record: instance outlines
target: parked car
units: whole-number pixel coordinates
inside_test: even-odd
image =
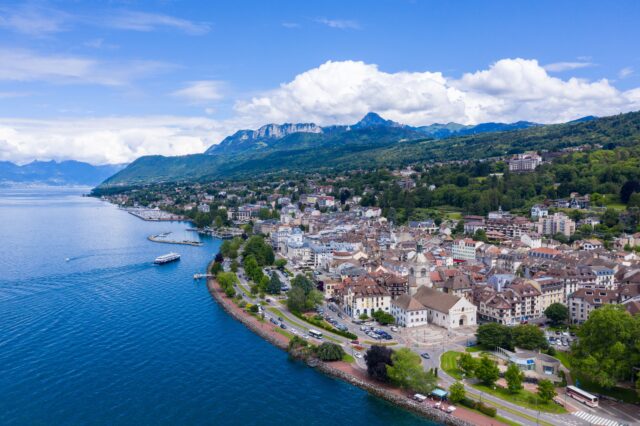
[[[361,359],[363,357],[362,353],[358,352],[354,352],[354,356],[357,358]]]
[[[270,318],[270,322],[271,322],[276,325],[278,325],[278,321],[275,319],[274,318]]]
[[[393,332],[398,332],[398,328],[394,326],[393,326],[389,328],[391,329],[390,330]]]
[[[278,317],[278,321],[283,322],[284,321],[282,317]]]
[[[429,354],[425,352],[426,353],[422,353],[421,356],[422,357],[425,359],[430,359],[430,355]]]
[[[285,329],[287,329],[287,326],[283,323],[281,323],[280,326],[280,328]]]

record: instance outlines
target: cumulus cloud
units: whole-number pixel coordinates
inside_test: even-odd
[[[207,117],[136,117],[46,120],[0,119],[0,160],[65,159],[74,158],[95,163],[129,162],[142,155],[154,154],[175,155],[203,152],[207,147],[239,129],[255,128],[268,123],[299,122],[314,122],[321,125],[354,123],[368,112],[374,111],[389,119],[412,125],[455,121],[466,125],[492,121],[509,122],[526,120],[544,123],[566,122],[586,115],[604,116],[640,109],[640,88],[621,91],[606,79],[592,81],[576,78],[559,78],[551,75],[535,60],[514,58],[500,60],[484,69],[453,77],[434,71],[385,73],[377,65],[356,61],[329,61],[317,67],[301,73],[288,82],[252,97],[236,101],[229,119],[216,120],[213,115],[218,112],[208,104],[221,98],[219,82],[207,80],[192,81],[173,94],[189,100],[205,103]],[[66,68],[71,77],[79,75],[83,78],[95,67],[91,64],[71,62],[53,68]],[[0,77],[18,79],[20,74],[13,67],[9,73],[0,56]],[[41,73],[51,73],[49,63],[44,62]],[[35,73],[38,67],[30,66],[27,71]]]
[[[544,69],[550,72],[559,72],[578,69],[583,68],[594,66],[595,64],[591,62],[584,61],[580,62],[560,62],[548,64],[543,66]]]
[[[395,121],[415,125],[454,121],[466,124],[493,121],[510,122],[520,120],[528,120],[546,123],[563,122],[590,114],[602,116],[640,108],[638,96],[634,91],[620,92],[607,80],[588,81],[576,78],[562,79],[551,76],[537,61],[517,58],[497,61],[487,69],[464,74],[459,78],[448,77],[437,71],[386,73],[374,65],[356,61],[327,62],[318,67],[297,75],[291,82],[283,84],[278,88],[247,100],[237,102],[234,109],[248,123],[254,123],[259,119],[271,122],[296,121],[314,121],[320,124],[341,123],[352,123],[368,112],[375,111]]]
[[[85,57],[65,55],[48,55],[24,49],[10,49],[0,48],[0,80],[13,81],[43,81],[57,83],[84,83],[115,86],[127,84],[133,80],[149,74],[170,68],[170,65],[155,61],[104,62]]]
[[[133,11],[123,11],[105,20],[107,25],[114,28],[128,30],[146,32],[157,30],[159,28],[170,28],[178,30],[190,35],[202,35],[208,33],[211,29],[210,24],[203,22],[195,22],[188,20],[167,15]]]
[[[315,21],[331,28],[342,29],[361,29],[360,25],[356,20],[335,19],[319,18]]]
[[[151,116],[147,117],[120,117],[106,118],[38,120],[26,119],[0,119],[0,160],[7,160],[22,163],[37,159],[47,160],[51,159],[62,160],[71,158],[96,164],[129,162],[143,155],[183,155],[203,151],[213,143],[219,141],[229,130],[215,120],[195,117]]]
[[[195,103],[204,103],[221,100],[223,97],[223,92],[225,84],[224,82],[215,80],[201,80],[199,81],[194,81],[190,82],[183,88],[177,91],[173,92],[173,95],[179,97],[183,98]]]

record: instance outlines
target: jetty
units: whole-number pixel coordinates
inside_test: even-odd
[[[152,235],[148,237],[148,240],[159,243],[172,244],[188,245],[195,246],[203,246],[203,243],[199,241],[185,240],[173,240],[165,238],[169,234],[166,233],[162,234]]]
[[[120,208],[126,211],[130,214],[139,218],[146,221],[181,221],[186,220],[184,216],[178,215],[161,210],[157,209],[141,208]]]
[[[194,280],[198,280],[207,278],[215,278],[215,275],[211,274],[203,274],[196,273],[193,277]]]

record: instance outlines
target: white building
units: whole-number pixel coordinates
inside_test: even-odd
[[[428,309],[414,298],[406,293],[391,301],[391,313],[393,316],[397,325],[400,326],[409,328],[428,324]]]
[[[459,297],[444,293],[432,288],[421,286],[413,297],[419,303],[407,305],[407,307],[412,305],[416,312],[422,312],[426,309],[426,319],[427,323],[436,325],[448,329],[471,325],[472,326],[476,325],[477,307],[464,297]],[[399,321],[403,320],[406,325],[407,313],[409,313],[409,319],[411,319],[411,310],[403,309],[404,304],[396,304],[394,300],[395,310],[399,315],[397,319]],[[415,313],[414,317],[419,317],[423,318],[422,314]],[[424,310],[419,310],[419,305],[424,306]]]
[[[452,255],[454,260],[461,261],[474,261],[476,258],[476,249],[480,247],[483,243],[479,241],[475,241],[469,238],[457,240],[453,243],[452,250]]]
[[[545,206],[539,204],[535,204],[537,205],[532,206],[530,213],[533,219],[537,219],[543,217],[547,217],[549,214],[548,208]]]

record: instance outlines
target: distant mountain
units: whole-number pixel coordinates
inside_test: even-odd
[[[88,163],[76,161],[64,161],[60,162],[52,161],[36,161],[20,166],[10,162],[4,161],[0,163],[0,184],[4,185],[15,184],[38,184],[62,186],[69,185],[94,186],[123,169],[127,165],[107,165],[95,166]]]
[[[334,126],[320,127],[312,124],[294,125],[269,125],[255,131],[243,131],[225,139],[224,148],[218,148],[222,143],[209,148],[208,153],[177,157],[147,156],[138,159],[100,185],[99,190],[109,187],[183,181],[201,181],[224,178],[246,178],[272,173],[347,170],[358,168],[395,167],[421,162],[479,159],[504,156],[531,150],[554,150],[586,144],[599,144],[605,146],[629,146],[640,143],[640,112],[555,125],[542,125],[528,122],[508,123],[487,123],[474,126],[465,126],[454,123],[417,127],[401,125],[370,113],[362,121],[350,126]]]
[[[370,112],[354,125],[334,125],[322,127],[312,123],[301,123],[297,124],[287,123],[281,125],[275,124],[269,124],[261,127],[257,130],[241,130],[225,138],[222,142],[207,149],[204,153],[212,155],[235,152],[246,152],[250,150],[262,150],[275,144],[278,140],[295,133],[301,133],[322,134],[330,137],[334,135],[355,130],[378,128],[393,128],[406,130],[410,136],[414,136],[418,133],[437,139],[489,132],[516,130],[539,125],[539,124],[522,121],[508,124],[502,123],[485,123],[477,125],[464,125],[456,123],[440,124],[435,124],[427,126],[413,127],[385,119],[375,112]]]

